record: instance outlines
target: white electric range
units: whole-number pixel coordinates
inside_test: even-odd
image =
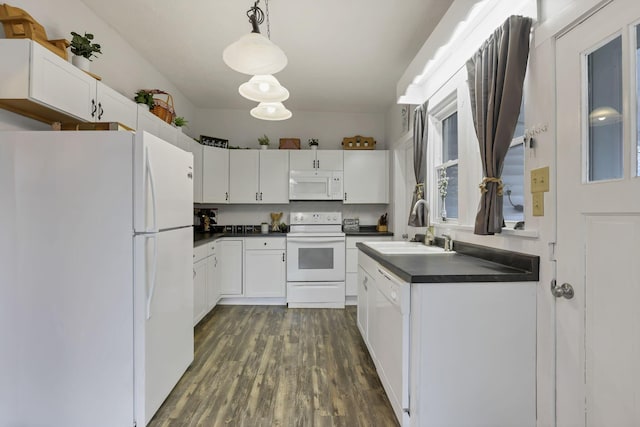
[[[290,231],[287,235],[287,303],[290,308],[345,308],[345,235],[342,231],[342,214],[338,212],[291,212],[290,217]]]

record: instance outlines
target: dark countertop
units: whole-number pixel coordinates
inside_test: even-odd
[[[397,255],[384,255],[374,250],[362,243],[357,243],[357,247],[363,252],[405,281],[413,283],[449,283],[472,282],[508,282],[539,281],[539,257],[521,253],[508,251],[455,241],[454,245],[455,253]]]
[[[223,233],[209,232],[207,233],[203,232],[194,232],[194,247],[202,245],[220,238],[227,237],[231,238],[258,237],[286,237],[286,233],[278,232],[271,232],[267,234],[257,233]]]
[[[345,231],[345,236],[353,236],[357,237],[362,236],[392,236],[395,234],[392,232],[378,232],[375,225],[369,226],[365,225],[359,227],[359,231]]]

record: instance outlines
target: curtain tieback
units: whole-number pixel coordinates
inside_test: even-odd
[[[420,199],[424,198],[424,183],[418,183],[415,185],[415,189],[414,191],[418,199]]]
[[[499,196],[503,196],[503,191],[504,187],[503,182],[501,178],[488,177],[484,177],[482,182],[479,186],[480,190],[482,194],[488,192],[487,186],[486,188],[487,183],[496,183],[498,184],[497,195]]]

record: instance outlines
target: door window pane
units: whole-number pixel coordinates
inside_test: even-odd
[[[509,148],[503,166],[502,178],[504,186],[503,207],[503,216],[506,221],[522,221],[524,217],[524,144],[520,143]]]
[[[457,112],[442,120],[443,144],[443,163],[448,161],[458,159],[458,127]]]
[[[588,108],[589,116],[588,125],[589,129],[588,152],[588,175],[589,181],[595,181],[620,178],[623,176],[623,135],[622,110],[622,46],[621,37],[619,36],[587,56],[588,76]]]
[[[640,176],[640,25],[636,27],[636,104],[637,102],[636,108],[637,118],[636,116],[637,148],[637,167],[636,176]]]

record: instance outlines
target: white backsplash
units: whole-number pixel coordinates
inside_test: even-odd
[[[271,223],[270,212],[283,212],[282,222],[289,224],[289,212],[310,211],[342,212],[344,218],[359,218],[361,225],[375,225],[381,215],[388,211],[388,205],[373,204],[361,205],[343,205],[341,201],[298,201],[285,205],[281,204],[265,205],[234,205],[200,204],[195,206],[202,208],[218,208],[218,225],[255,225],[264,222]]]

